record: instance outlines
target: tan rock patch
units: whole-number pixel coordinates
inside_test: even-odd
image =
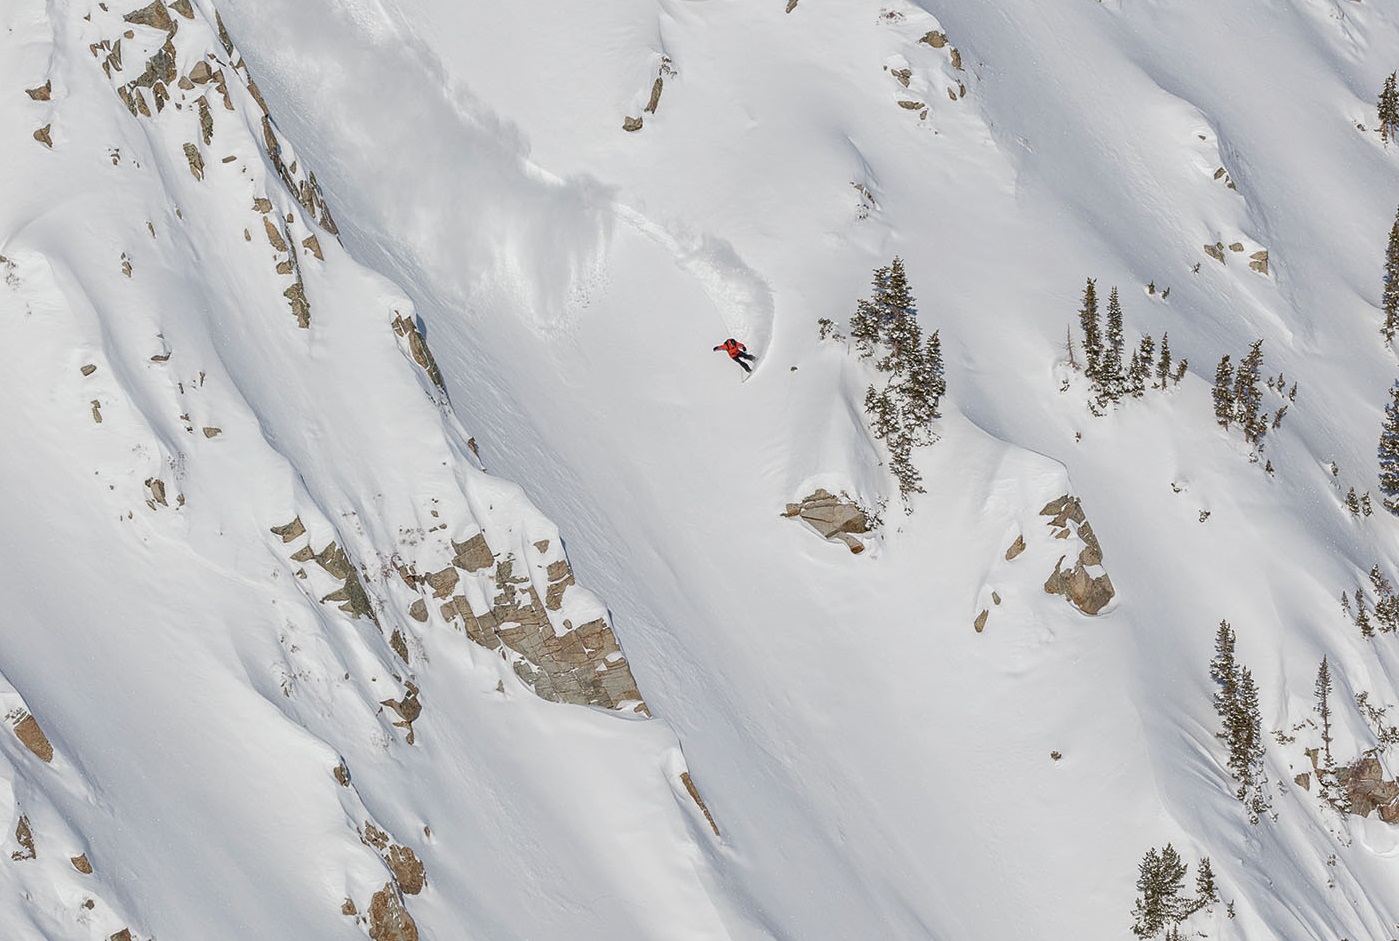
[[[33,715],[26,714],[14,725],[14,732],[21,742],[34,754],[46,763],[50,763],[54,755],[54,750]]]
[[[372,896],[368,911],[369,921],[369,934],[372,941],[418,941],[419,937],[415,922],[403,903],[401,895],[392,882],[387,884]]]

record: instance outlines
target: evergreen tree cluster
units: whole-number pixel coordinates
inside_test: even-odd
[[[1379,128],[1381,139],[1386,145],[1399,134],[1399,87],[1396,87],[1396,72],[1387,77],[1377,100],[1377,108]]]
[[[1368,573],[1374,597],[1372,602],[1363,588],[1357,587],[1354,593],[1354,606],[1352,610],[1349,597],[1342,593],[1342,608],[1351,617],[1363,636],[1367,638],[1373,637],[1377,630],[1381,633],[1392,633],[1399,629],[1399,599],[1392,584],[1376,563]]]
[[[1133,920],[1132,933],[1141,938],[1153,938],[1164,931],[1167,939],[1179,938],[1178,926],[1194,913],[1219,900],[1213,872],[1208,857],[1202,858],[1197,869],[1195,897],[1186,897],[1181,894],[1189,867],[1169,842],[1162,850],[1150,848],[1139,865],[1138,896],[1132,911]]]
[[[884,441],[891,454],[890,466],[905,502],[912,493],[922,493],[921,476],[910,460],[914,447],[930,445],[936,439],[931,426],[940,415],[938,408],[947,388],[939,335],[935,330],[925,342],[902,259],[896,256],[890,265],[875,270],[872,297],[860,301],[850,321],[850,335],[861,358],[874,358],[876,369],[887,377],[882,388],[872,384],[866,392],[865,406],[874,436]]]
[[[1227,768],[1237,783],[1236,796],[1246,806],[1252,824],[1270,807],[1265,790],[1264,764],[1265,750],[1258,693],[1250,671],[1238,664],[1235,655],[1235,634],[1227,621],[1221,621],[1216,636],[1215,653],[1210,666],[1210,674],[1217,687],[1213,699],[1214,707],[1221,720],[1222,730],[1216,734],[1228,747]]]
[[[1291,402],[1295,401],[1298,387],[1295,381],[1289,390],[1284,375],[1266,378],[1265,384],[1268,390],[1288,400],[1270,415],[1264,407],[1263,390],[1260,386],[1263,363],[1263,342],[1260,338],[1252,344],[1249,351],[1240,361],[1236,369],[1226,353],[1217,366],[1212,398],[1217,422],[1226,429],[1237,425],[1243,433],[1245,440],[1255,447],[1255,455],[1263,450],[1263,441],[1269,431],[1279,428]]]
[[[1140,399],[1148,388],[1163,390],[1181,381],[1188,367],[1187,360],[1173,361],[1167,334],[1163,333],[1159,349],[1153,337],[1144,335],[1127,358],[1122,311],[1117,288],[1111,287],[1104,318],[1100,317],[1095,280],[1089,277],[1085,286],[1079,315],[1085,361],[1083,370],[1090,383],[1095,411],[1117,402],[1126,396]]]

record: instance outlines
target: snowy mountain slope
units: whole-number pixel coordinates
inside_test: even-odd
[[[1174,843],[1192,864],[1208,855],[1234,919],[1219,905],[1186,924],[1228,938],[1388,937],[1396,931],[1393,827],[1337,815],[1291,781],[1318,742],[1310,688],[1321,655],[1337,674],[1335,751],[1347,760],[1375,743],[1350,694],[1399,703],[1392,637],[1366,641],[1336,609],[1376,562],[1393,575],[1393,520],[1350,517],[1339,500],[1348,486],[1373,490],[1375,440],[1393,355],[1381,348],[1377,307],[1382,240],[1398,197],[1392,159],[1372,132],[1371,97],[1399,58],[1394,15],[1380,5],[1326,1],[1183,10],[1178,4],[225,2],[223,16],[275,116],[270,143],[260,105],[203,3],[171,19],[180,74],[211,51],[231,98],[210,93],[211,138],[192,109],[130,115],[114,90],[139,76],[168,30],[122,25],[124,11],[57,2],[47,12],[14,11],[3,87],[19,90],[54,80],[51,102],[4,95],[7,637],[11,721],[32,710],[53,743],[52,764],[7,738],[3,776],[31,824],[37,858],[14,860],[4,878],[18,937],[107,937],[125,924],[141,935],[360,936],[385,932],[384,909],[414,882],[402,846],[428,873],[422,893],[405,897],[422,937],[1127,937],[1137,864],[1148,847]],[[907,261],[927,328],[941,329],[951,385],[939,442],[918,457],[928,491],[905,517],[859,407],[868,368],[839,344],[816,341],[816,318],[845,321],[872,270],[898,252]],[[561,531],[577,576],[610,606],[635,677],[659,722],[627,721],[527,695],[489,643],[529,591],[499,564],[513,553],[538,599],[557,579]],[[1180,385],[1094,417],[1064,349],[1088,276],[1121,286],[1129,339],[1166,330],[1192,370]],[[1215,625],[1227,617],[1260,684],[1275,816],[1250,826],[1223,765],[1207,669]],[[1273,475],[1211,420],[1211,367],[1263,337],[1269,370],[1301,384],[1284,422],[1267,440]],[[1042,589],[1067,543],[1040,510],[1065,493],[1078,494],[1118,598],[1094,619]],[[862,556],[777,516],[817,486],[888,501],[883,527]],[[563,631],[605,613],[579,588],[543,623]],[[749,383],[709,347],[731,334],[762,357]],[[417,362],[409,325],[420,313],[449,401]],[[715,837],[681,785],[678,741],[722,835]],[[129,30],[121,70],[106,76],[89,47]],[[560,530],[511,486],[477,471],[468,431],[490,471],[522,485]],[[313,166],[348,252],[324,229]],[[339,912],[380,898],[377,928]],[[311,315],[300,329],[289,285],[303,284]],[[479,530],[491,550],[487,568],[465,547]],[[54,150],[29,135],[49,121]]]
[[[540,700],[527,692],[644,712],[596,598],[572,582],[558,533],[514,487],[476,471],[467,439],[415,357],[412,304],[397,288],[348,259],[292,146],[274,132],[209,7],[154,4],[135,13],[84,6],[10,11],[17,55],[5,57],[6,87],[50,89],[5,105],[15,171],[4,222],[6,435],[7,638],[0,670],[16,689],[5,709],[13,725],[31,711],[54,749],[50,762],[8,739],[6,816],[36,850],[6,870],[5,924],[20,937],[184,936],[404,937],[409,917],[430,938],[461,924],[499,935],[551,880],[554,899],[519,930],[655,936],[680,911],[696,937],[723,934],[695,863],[684,850],[706,826],[679,777],[686,766],[668,729]],[[30,136],[43,121],[53,148]],[[91,877],[67,860],[85,853]]]
[[[1018,931],[1031,911],[1075,934],[1121,934],[1142,849],[1171,840],[1212,856],[1240,916],[1227,926],[1247,936],[1377,932],[1395,921],[1372,891],[1325,891],[1331,826],[1303,795],[1289,796],[1276,832],[1242,825],[1219,769],[1205,668],[1214,624],[1229,616],[1264,690],[1270,729],[1305,720],[1311,675],[1322,652],[1343,660],[1355,688],[1389,689],[1386,651],[1365,649],[1335,612],[1335,594],[1385,554],[1383,520],[1350,521],[1322,465],[1336,459],[1348,485],[1368,486],[1379,404],[1394,367],[1375,339],[1376,267],[1394,182],[1385,152],[1355,128],[1389,64],[1394,24],[1374,5],[1278,5],[1225,15],[1164,5],[895,9],[891,19],[870,5],[636,4],[593,10],[387,4],[355,25],[314,4],[276,18],[248,1],[228,7],[309,147],[340,163],[328,185],[375,226],[350,234],[355,248],[417,286],[459,408],[491,395],[458,335],[551,354],[567,376],[546,387],[509,369],[494,374],[538,429],[524,445],[514,422],[483,438],[489,463],[528,483],[552,514],[597,537],[574,553],[614,604],[639,661],[663,672],[651,702],[679,727],[729,837],[743,852],[802,859],[801,875],[768,879],[849,887],[827,906],[795,894],[783,914],[807,931],[883,924],[891,934]],[[816,483],[887,494],[842,388],[862,383],[842,356],[813,350],[815,317],[845,315],[872,268],[897,250],[907,258],[928,320],[945,331],[955,407],[992,434],[1063,461],[1102,539],[1122,603],[1092,627],[1036,598],[1026,620],[1065,616],[1062,630],[988,656],[994,632],[957,641],[1014,523],[951,514],[949,502],[980,510],[976,481],[998,476],[953,418],[923,468],[935,488],[871,566],[782,531],[772,511]],[[538,338],[515,323],[568,324],[566,290],[533,311],[514,285],[472,282],[495,262],[466,234],[499,169],[409,154],[412,183],[385,197],[342,128],[313,121],[322,101],[355,100],[368,115],[389,74],[416,60],[427,65],[384,96],[436,116],[439,139],[511,120],[509,166],[529,160],[563,181],[558,194],[616,186],[618,215],[721,246],[771,287],[776,317],[767,374],[732,392],[707,347],[740,323],[765,343],[764,305],[737,319],[718,301],[621,226],[608,247],[609,294],[593,286],[571,334]],[[1076,396],[1056,396],[1064,338],[1086,275],[1123,285],[1130,332],[1166,330],[1196,370],[1177,392],[1094,421]],[[1270,480],[1210,423],[1204,375],[1223,352],[1238,356],[1261,335],[1272,367],[1302,382],[1301,396],[1268,451],[1279,472]],[[542,239],[589,233],[571,243],[581,258],[596,252],[594,206],[538,224]],[[428,214],[459,253],[453,259],[380,235]],[[749,808],[755,767],[787,780],[785,796],[808,809]],[[639,133],[619,133],[622,118],[638,114],[663,54],[675,72]],[[1038,803],[1067,773],[1044,758],[1074,728],[1079,779]],[[1069,485],[1050,468],[1015,508],[1023,521]],[[1337,851],[1362,887],[1387,878],[1371,854]],[[533,448],[554,453],[589,496],[561,491]],[[1279,894],[1273,861],[1302,844],[1308,862]],[[1305,766],[1299,747],[1273,752],[1275,780]],[[380,108],[385,138],[405,139],[402,107]],[[1372,821],[1348,823],[1385,854],[1389,831]],[[850,804],[813,796],[815,780],[867,798]],[[965,68],[918,38],[945,30]],[[930,738],[966,772],[936,774]],[[932,112],[925,122],[897,106],[916,91]],[[1200,246],[1241,242],[1222,269]],[[920,86],[899,86],[883,66],[912,67]],[[1150,281],[1173,290],[1166,303],[1130,289]],[[887,847],[893,820],[910,848],[905,859]],[[1008,720],[1031,741],[1006,754]],[[332,74],[319,47],[358,65]],[[966,81],[968,97],[944,100],[951,78]],[[1269,276],[1243,263],[1268,249]],[[1023,869],[988,847],[1016,845]],[[867,219],[852,182],[875,194]],[[1074,863],[1047,873],[1043,861],[1069,853]],[[973,642],[987,671],[967,668]],[[1066,828],[1046,833],[1047,807]],[[542,250],[522,270],[560,257]]]

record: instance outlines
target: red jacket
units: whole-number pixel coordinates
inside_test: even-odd
[[[737,358],[739,354],[746,351],[746,346],[735,339],[729,338],[724,343],[713,348],[714,351],[725,350],[731,358]]]

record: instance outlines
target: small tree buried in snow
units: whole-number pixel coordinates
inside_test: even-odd
[[[874,271],[872,297],[859,301],[850,323],[850,335],[861,358],[875,358],[875,368],[887,377],[882,388],[872,383],[866,392],[865,405],[874,437],[884,441],[890,452],[890,467],[906,505],[910,494],[922,492],[921,476],[911,461],[914,447],[930,445],[935,439],[931,424],[940,417],[939,406],[946,389],[939,334],[935,331],[925,342],[902,260],[896,256],[890,265]]]

